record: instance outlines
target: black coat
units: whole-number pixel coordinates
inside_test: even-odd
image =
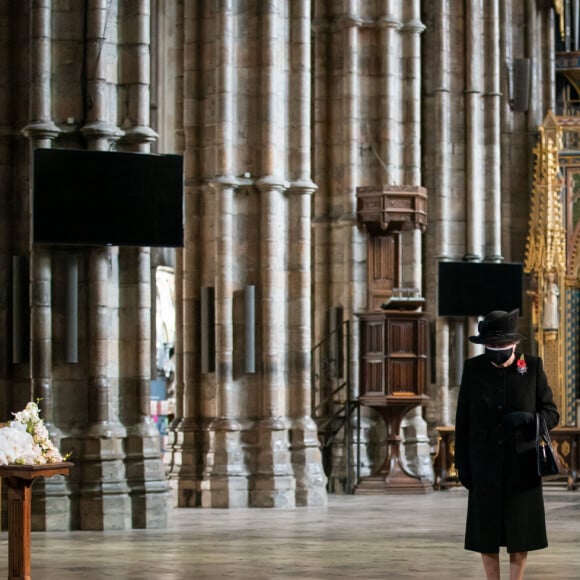
[[[525,354],[526,372],[520,373],[516,364],[521,354],[517,353],[514,363],[507,368],[497,368],[483,355],[467,360],[464,367],[457,408],[455,440],[455,463],[461,481],[469,490],[465,543],[465,548],[479,552],[496,553],[501,545],[507,546],[508,552],[528,551],[547,547],[547,542],[541,479],[537,473],[535,442],[535,421],[531,419],[537,410],[543,416],[549,429],[558,424],[559,416],[540,358]],[[524,411],[527,415],[518,414],[518,423],[513,424],[514,411]]]

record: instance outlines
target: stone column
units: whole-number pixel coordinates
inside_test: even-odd
[[[482,133],[481,112],[482,75],[481,18],[481,0],[465,0],[465,62],[470,64],[465,69],[465,138],[466,164],[465,168],[466,176],[465,188],[466,200],[466,259],[476,261],[483,259],[484,241],[483,221],[484,211],[484,201],[483,197],[481,161],[483,151],[481,137]]]
[[[330,283],[331,223],[329,212],[332,191],[330,175],[335,153],[328,151],[325,145],[333,140],[333,130],[334,126],[331,122],[331,106],[337,107],[336,100],[330,98],[331,88],[328,83],[327,68],[336,66],[336,61],[332,52],[328,49],[333,33],[324,7],[320,2],[314,1],[314,12],[312,24],[313,44],[312,48],[313,62],[313,110],[317,112],[313,119],[312,133],[313,137],[312,149],[313,161],[313,182],[323,185],[313,198],[313,270],[314,289],[312,326],[313,330],[313,340],[316,345],[327,332],[325,316],[330,307],[329,292]]]
[[[435,326],[437,350],[437,355],[435,358],[435,366],[437,391],[436,394],[438,406],[436,410],[436,420],[441,422],[442,425],[448,425],[452,424],[451,418],[452,411],[449,407],[449,401],[450,351],[450,331],[448,319],[438,318]]]
[[[88,257],[88,359],[89,425],[80,438],[82,449],[79,460],[81,474],[80,491],[80,528],[86,530],[131,529],[131,511],[129,493],[125,475],[123,441],[127,433],[117,416],[116,390],[112,371],[115,367],[111,358],[113,336],[111,323],[115,310],[112,299],[112,286],[116,284],[114,263],[118,253],[109,247],[90,249]],[[108,13],[111,5],[105,0],[97,0],[89,5],[87,35],[87,69],[89,73],[87,88],[91,103],[86,103],[86,124],[80,129],[91,150],[106,150],[122,135],[121,131],[109,121],[111,114],[108,108],[106,66],[103,32],[106,28],[107,17],[112,18]]]
[[[169,483],[172,488],[176,485],[179,474],[179,466],[176,460],[180,455],[179,426],[183,418],[183,398],[184,386],[183,363],[183,303],[184,265],[183,259],[184,251],[181,247],[175,250],[175,351],[175,415],[168,428],[167,444],[168,448],[164,458],[168,471]],[[174,44],[176,67],[175,78],[175,97],[173,109],[175,113],[175,151],[184,154],[185,144],[185,137],[183,129],[183,110],[184,106],[183,83],[183,64],[184,21],[183,2],[179,2],[175,9],[175,39]],[[156,68],[162,68],[164,63],[162,56],[158,54]],[[159,90],[159,98],[163,99],[163,90]],[[163,73],[159,69],[156,76],[160,77]]]
[[[233,175],[235,164],[235,64],[236,58],[234,0],[224,0],[215,18],[214,62],[216,115],[215,124],[215,171],[218,176],[209,183],[215,192],[214,220],[215,230],[215,381],[217,393],[217,414],[209,425],[209,447],[206,462],[206,471],[202,485],[202,505],[209,507],[242,507],[248,505],[248,482],[242,446],[241,425],[238,418],[240,411],[239,386],[234,379],[234,326],[233,309],[236,278],[235,249],[235,191],[238,181]]]
[[[178,435],[180,423],[183,419],[184,411],[183,399],[184,393],[183,342],[183,259],[184,251],[180,247],[176,250],[175,261],[175,322],[174,354],[175,368],[174,372],[175,398],[175,410],[173,419],[168,427],[168,447],[164,459],[171,488],[178,475],[177,470],[176,456],[179,452],[179,439]]]
[[[485,48],[486,84],[484,95],[484,102],[485,120],[484,124],[485,144],[485,158],[484,162],[487,229],[485,258],[490,261],[499,262],[503,260],[502,252],[501,233],[502,228],[501,209],[501,100],[503,96],[501,90],[500,32],[499,25],[499,0],[491,0],[486,7],[488,12]]]
[[[326,485],[326,478],[323,468],[317,426],[311,416],[311,340],[310,325],[311,313],[310,238],[310,213],[311,197],[315,186],[310,182],[294,182],[288,192],[290,221],[289,232],[289,303],[289,363],[288,382],[291,390],[290,405],[290,415],[292,419],[291,441],[292,463],[296,480],[296,504],[302,506],[327,505]]]
[[[57,446],[61,445],[62,433],[54,423],[52,360],[52,258],[50,248],[30,244],[30,290],[31,328],[30,355],[31,391],[30,400],[40,400],[41,413],[52,440]],[[60,131],[51,119],[51,20],[52,0],[30,3],[30,109],[30,121],[22,131],[30,142],[30,154],[32,157],[35,148],[49,148]],[[32,509],[32,526],[38,530],[68,530],[70,525],[70,492],[68,484],[62,475],[43,479],[35,487]]]
[[[202,392],[200,330],[201,326],[200,299],[201,279],[199,261],[199,248],[202,243],[199,233],[201,222],[199,214],[199,200],[202,195],[200,186],[188,183],[187,175],[193,175],[193,156],[186,153],[185,160],[186,183],[185,190],[185,215],[184,226],[185,246],[182,252],[181,273],[175,280],[181,279],[181,317],[177,319],[176,334],[180,336],[180,340],[176,342],[176,352],[179,345],[181,366],[176,379],[183,377],[183,388],[176,388],[176,395],[181,401],[182,417],[175,429],[175,437],[172,452],[173,463],[171,473],[172,488],[177,488],[177,507],[195,507],[201,505],[201,484],[203,476],[203,456],[205,444],[204,422],[202,412]],[[186,128],[186,134],[190,133],[190,128]]]
[[[343,306],[345,319],[354,320],[354,314],[366,309],[366,236],[357,228],[356,215],[356,188],[359,184],[361,97],[361,85],[359,63],[361,17],[359,0],[349,0],[346,4],[344,13],[337,22],[339,39],[342,43],[340,50],[342,54],[343,72],[340,85],[341,97],[337,118],[341,120],[339,127],[341,144],[339,157],[336,162],[343,172],[343,178],[334,194],[341,213],[332,225],[332,246],[334,269],[332,281],[331,307]],[[342,438],[336,438],[332,448],[332,470],[329,476],[331,490],[343,490],[347,470],[354,470],[354,462],[347,466],[347,458],[357,456],[346,447],[349,440],[356,447],[357,426],[353,420],[350,435],[343,430]],[[352,380],[350,398],[357,399],[359,390],[358,379],[359,374],[360,338],[357,324],[350,324],[350,359],[347,363]],[[347,394],[342,392],[340,406],[346,402]],[[342,264],[335,256],[343,256]]]
[[[125,462],[128,484],[131,490],[132,528],[163,528],[167,526],[168,489],[162,464],[159,434],[150,416],[151,322],[151,264],[149,248],[124,248],[120,256],[121,298],[120,318],[121,324],[121,368],[125,370],[122,381],[124,415],[127,426],[127,436],[125,440]]]
[[[207,461],[208,472],[202,484],[202,506],[207,507],[243,507],[248,505],[248,480],[242,447],[241,424],[237,418],[240,408],[239,387],[234,380],[233,371],[234,338],[233,333],[234,263],[234,194],[237,181],[231,178],[224,177],[211,182],[216,192],[215,209],[216,231],[215,334],[215,367],[218,402],[218,416],[209,426],[211,436],[209,453],[213,461]]]
[[[398,32],[401,26],[401,20],[395,15],[393,5],[396,0],[383,0],[382,13],[378,20],[381,51],[381,73],[379,89],[380,98],[379,103],[379,139],[380,162],[385,164],[383,168],[386,174],[379,170],[381,176],[380,183],[395,184],[401,184],[401,166],[402,136],[400,132],[401,103],[400,74],[402,55],[401,37]]]
[[[427,234],[428,243],[433,240],[435,258],[443,261],[454,258],[451,243],[453,236],[452,222],[454,209],[451,202],[452,185],[451,126],[450,96],[451,92],[450,80],[451,54],[449,25],[450,21],[449,8],[447,0],[437,0],[434,36],[434,46],[439,56],[435,61],[437,65],[433,78],[434,122],[431,130],[434,135],[431,148],[434,154],[433,181],[433,189],[429,193],[430,198],[438,200],[435,204],[429,205],[435,209],[430,213]],[[449,323],[447,319],[438,317],[435,322],[436,350],[434,354],[435,372],[435,388],[428,409],[432,411],[432,421],[450,425],[449,392],[449,374],[450,356]],[[436,304],[437,296],[435,283],[429,285],[433,292],[427,297],[431,304]],[[432,267],[428,262],[425,266],[426,272],[437,276],[437,264]]]
[[[421,164],[421,35],[426,28],[421,20],[421,0],[411,0],[405,4],[406,18],[401,28],[404,50],[402,83],[404,96],[403,103],[403,114],[405,123],[404,152],[404,184],[418,186],[422,184]],[[426,438],[427,426],[422,414],[422,407],[417,407],[409,412],[402,423],[401,434],[404,440],[404,451],[407,461],[411,461],[413,472],[432,481],[433,475],[429,449]],[[402,274],[402,287],[415,289],[420,297],[423,293],[423,232],[417,227],[401,232],[403,269]]]
[[[291,25],[293,40],[290,106],[295,112],[294,121],[290,128],[290,141],[295,149],[290,158],[290,172],[301,179],[292,183],[288,193],[289,209],[288,290],[289,366],[288,374],[290,394],[289,413],[292,419],[291,440],[292,463],[296,480],[296,505],[327,505],[326,478],[324,473],[316,423],[311,416],[311,347],[311,211],[312,195],[317,188],[311,180],[311,140],[310,136],[311,114],[311,81],[310,0],[292,4]]]
[[[180,77],[178,81],[177,110],[178,144],[184,152],[185,191],[184,196],[184,245],[176,278],[181,294],[181,316],[177,313],[176,333],[179,337],[176,342],[178,382],[182,376],[183,387],[177,386],[177,395],[181,408],[181,419],[178,408],[172,452],[171,485],[177,492],[177,506],[182,507],[193,507],[201,504],[201,483],[203,476],[203,462],[206,443],[205,420],[203,416],[202,401],[205,390],[202,379],[200,362],[201,358],[200,334],[201,324],[200,297],[201,293],[201,256],[207,251],[202,233],[201,207],[205,189],[198,180],[202,170],[199,152],[202,138],[200,104],[196,97],[199,80],[202,76],[203,6],[198,2],[184,2],[179,4],[176,21],[184,24],[176,30],[183,37],[176,45],[181,46]]]
[[[420,19],[420,0],[411,0],[406,7],[408,17],[401,28],[403,36],[404,56],[404,70],[402,78],[402,83],[404,99],[402,108],[404,117],[404,164],[403,183],[407,185],[420,186],[422,181],[421,170],[421,57],[420,35],[426,29]],[[422,233],[418,228],[403,231],[401,236],[402,248],[403,269],[401,282],[403,287],[414,288],[422,295]]]
[[[275,1],[264,5],[261,26],[262,30],[261,47],[262,59],[260,92],[262,100],[261,168],[262,176],[256,184],[260,194],[260,283],[258,289],[261,316],[262,390],[261,418],[256,426],[258,446],[255,471],[251,481],[250,504],[256,507],[283,507],[295,505],[295,481],[292,470],[289,446],[289,424],[287,414],[287,371],[288,367],[286,330],[287,326],[287,290],[286,286],[287,266],[286,241],[285,237],[287,212],[284,196],[289,184],[280,175],[285,165],[283,154],[284,99],[282,89],[284,82],[282,75],[283,65],[284,22],[281,2]]]
[[[273,178],[265,178],[257,183],[260,193],[261,207],[260,225],[261,245],[260,249],[261,265],[260,285],[261,289],[262,351],[262,418],[257,425],[258,451],[250,495],[251,505],[255,507],[291,507],[295,505],[295,481],[292,470],[289,446],[289,426],[287,418],[286,399],[287,343],[285,335],[286,321],[286,309],[281,306],[287,303],[285,259],[285,237],[280,234],[284,231],[284,193],[288,185]]]
[[[128,427],[125,443],[127,481],[131,491],[132,517],[132,528],[165,528],[167,524],[168,489],[162,464],[159,433],[150,416],[151,354],[151,331],[152,323],[151,294],[155,284],[151,282],[151,248],[127,248],[121,250],[121,257],[128,254],[128,280],[125,289],[127,324],[122,324],[122,332],[131,329],[124,342],[128,347],[122,351],[122,362],[134,361],[136,376],[127,378],[125,389],[126,414]],[[122,15],[123,28],[121,32],[124,41],[119,48],[121,61],[120,80],[125,89],[126,117],[123,124],[125,133],[122,141],[129,149],[147,153],[157,136],[150,126],[150,4],[149,0],[138,0],[127,5]]]

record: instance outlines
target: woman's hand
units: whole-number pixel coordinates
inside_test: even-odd
[[[535,416],[532,412],[519,411],[515,411],[505,414],[502,418],[502,423],[504,427],[511,428],[518,428],[525,427],[530,425],[534,422]]]

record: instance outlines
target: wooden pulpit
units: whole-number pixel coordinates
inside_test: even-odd
[[[424,301],[420,296],[420,288],[401,288],[403,246],[402,231],[414,229],[425,230],[427,222],[427,192],[423,187],[408,185],[390,185],[386,186],[366,186],[357,188],[357,221],[367,234],[367,311],[357,314],[360,320],[360,403],[376,410],[385,422],[387,430],[387,442],[384,461],[370,477],[362,478],[355,488],[355,493],[424,493],[432,491],[432,484],[408,472],[401,458],[401,439],[399,434],[402,420],[406,413],[417,406],[423,406],[427,403],[428,365],[428,322],[425,314],[421,312]]]
[[[360,403],[376,410],[385,422],[387,433],[387,443],[383,462],[372,475],[361,479],[355,488],[356,494],[389,493],[427,493],[433,490],[431,483],[412,474],[407,470],[401,458],[400,447],[401,443],[400,430],[402,420],[406,413],[415,407],[425,405],[429,399],[426,393],[428,377],[428,322],[424,313],[412,311],[378,311],[359,314],[361,322],[361,356]]]
[[[8,580],[31,580],[31,506],[32,486],[35,480],[41,477],[51,477],[55,475],[68,475],[73,464],[66,462],[53,464],[39,465],[10,465],[0,466],[0,476],[5,482],[7,486],[8,516]]]

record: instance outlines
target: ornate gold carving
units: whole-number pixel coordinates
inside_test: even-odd
[[[561,38],[564,39],[565,37],[565,17],[564,4],[564,0],[554,0],[554,4],[555,12],[559,15],[560,32]]]
[[[558,117],[550,111],[539,129],[539,140],[534,150],[534,176],[524,268],[530,275],[530,286],[527,292],[531,299],[534,334],[538,344],[538,354],[543,357],[547,374],[559,408],[565,408],[565,324],[565,303],[563,297],[566,284],[567,262],[566,231],[563,220],[564,210],[562,192],[564,185],[560,169],[560,154],[563,148],[563,133],[569,131],[573,125],[569,119]]]
[[[565,458],[569,456],[571,448],[570,442],[567,440],[563,440],[559,445],[559,447],[560,455]]]

